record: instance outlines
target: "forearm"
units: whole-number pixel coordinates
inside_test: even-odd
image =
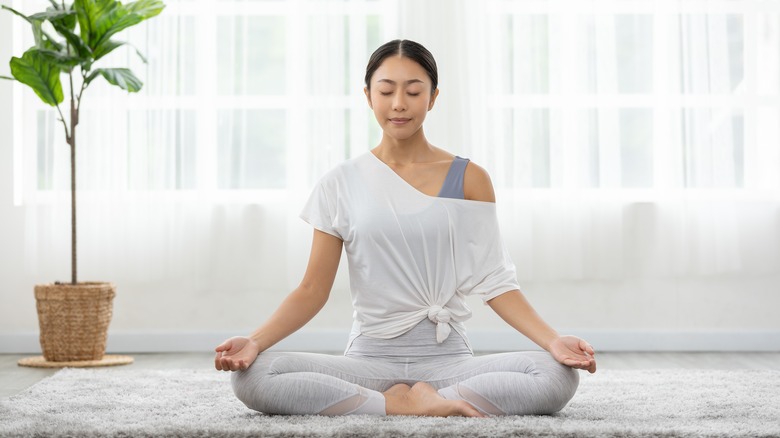
[[[266,350],[302,327],[319,312],[327,301],[327,294],[311,290],[301,286],[288,295],[269,319],[251,334],[250,338],[259,345],[262,351]]]
[[[544,349],[549,350],[550,343],[554,340],[559,337],[558,333],[543,320],[533,308],[520,291],[511,291],[494,298],[487,302],[491,307],[504,321]]]

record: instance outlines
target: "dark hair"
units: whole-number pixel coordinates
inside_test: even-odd
[[[372,76],[386,58],[395,55],[399,55],[411,59],[420,65],[427,73],[432,82],[431,94],[433,94],[437,88],[438,82],[438,75],[436,63],[433,56],[425,47],[418,43],[410,40],[403,40],[397,39],[384,44],[374,51],[369,60],[367,65],[365,79],[366,86],[370,91],[370,81]]]

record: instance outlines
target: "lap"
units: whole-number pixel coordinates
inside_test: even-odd
[[[440,388],[461,382],[474,377],[494,373],[513,373],[525,375],[531,378],[548,378],[569,380],[577,373],[569,367],[558,363],[547,351],[526,351],[524,352],[516,352],[500,353],[447,360],[436,362],[418,364],[411,368],[410,378],[428,382],[436,388]]]
[[[456,357],[428,358],[423,361],[412,361],[408,363],[386,362],[379,359],[372,359],[302,352],[265,352],[260,355],[248,370],[236,373],[235,380],[256,380],[260,378],[295,373],[313,373],[327,375],[374,390],[383,391],[398,383],[413,384],[420,381],[429,383],[438,389],[480,375],[499,372],[521,373],[533,377],[555,377],[564,378],[575,371],[559,363],[548,353],[543,351],[501,353],[469,357]]]
[[[297,352],[263,352],[246,371],[234,373],[234,382],[251,380],[256,381],[262,378],[301,373],[311,373],[329,376],[373,390],[384,391],[396,383],[401,383],[402,368],[399,370],[398,364],[386,363],[380,361],[342,356],[315,353]]]

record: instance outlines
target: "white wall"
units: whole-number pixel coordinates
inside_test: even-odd
[[[273,204],[227,205],[217,211],[209,224],[182,236],[198,253],[196,262],[177,267],[177,255],[163,259],[159,254],[143,254],[160,236],[140,236],[137,248],[112,248],[109,233],[104,241],[81,241],[82,278],[111,280],[119,285],[108,348],[114,351],[206,350],[228,335],[245,333],[269,315],[304,271],[310,229],[291,212]],[[745,272],[684,278],[653,278],[630,272],[618,281],[523,281],[526,293],[539,312],[556,328],[587,337],[599,350],[780,350],[780,320],[775,313],[780,306],[780,269],[773,268],[760,275]],[[50,262],[35,266],[25,265],[25,208],[13,206],[13,171],[11,85],[5,81],[0,82],[0,352],[37,352],[37,321],[32,285],[67,278],[70,264],[66,253],[53,255]],[[286,343],[286,347],[333,351],[342,349],[350,324],[351,312],[344,259],[330,303],[303,332]],[[473,300],[474,318],[469,325],[477,349],[527,348],[529,344],[506,330],[504,323],[478,302]],[[6,74],[11,53],[10,14],[0,14],[0,72]],[[634,230],[637,241],[645,236],[643,227],[652,211],[627,218],[626,229]],[[159,269],[149,274],[134,268],[146,262],[142,258],[159,259]],[[54,213],[64,220],[61,230],[67,238],[67,209],[54,209]],[[780,220],[776,220],[775,234],[770,235],[769,245],[776,244]],[[201,270],[219,271],[205,282]],[[778,207],[769,205],[765,210],[778,219]],[[628,268],[642,265],[636,260],[627,262]],[[41,252],[46,250],[45,240],[38,245]]]

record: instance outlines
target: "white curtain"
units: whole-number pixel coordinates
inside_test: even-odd
[[[440,65],[441,96],[427,129],[435,144],[470,157],[490,171],[497,189],[503,229],[524,284],[573,281],[620,281],[634,278],[690,280],[723,276],[777,275],[780,271],[780,145],[777,95],[780,16],[768,7],[763,13],[755,2],[733,2],[728,5],[642,2],[557,1],[530,2],[401,1],[401,33],[430,47]]]
[[[130,40],[150,59],[144,66],[131,51],[116,53],[111,61],[131,66],[146,84],[141,95],[126,95],[103,84],[88,89],[79,134],[80,231],[82,279],[106,278],[135,285],[142,295],[172,285],[203,297],[286,290],[295,285],[306,259],[309,230],[295,217],[310,187],[327,169],[374,146],[380,134],[362,96],[364,67],[371,50],[395,37],[418,40],[431,50],[439,63],[441,95],[425,129],[433,143],[487,167],[497,189],[502,226],[523,283],[582,280],[613,281],[634,277],[669,278],[780,273],[780,14],[761,11],[761,2],[728,2],[687,8],[686,3],[571,1],[528,2],[444,0],[442,1],[170,1],[166,13],[131,31]],[[38,105],[31,93],[24,94],[25,133],[19,197],[26,212],[27,268],[47,278],[67,279],[69,242],[67,151],[54,113]],[[207,310],[192,308],[193,315],[207,317]],[[344,276],[336,287],[347,288]]]
[[[78,133],[79,239],[80,280],[112,280],[136,296],[123,305],[141,307],[147,294],[204,320],[210,317],[198,298],[231,296],[276,297],[296,286],[306,262],[311,229],[296,217],[313,183],[333,165],[367,150],[378,134],[362,93],[364,64],[373,49],[388,38],[397,12],[393,2],[353,0],[343,2],[297,1],[171,1],[161,15],[122,34],[135,48],[111,54],[104,66],[128,66],[146,83],[141,93],[130,95],[97,81],[86,91]],[[16,185],[18,203],[25,212],[25,259],[28,272],[43,281],[70,280],[70,244],[69,151],[62,138],[57,113],[39,103],[35,95],[24,88],[15,111],[26,128],[17,131],[22,146],[14,152],[22,158]],[[32,44],[27,26],[18,25],[17,53]],[[20,11],[30,13],[48,6],[47,1],[15,3]],[[149,59],[146,65],[134,54],[137,47]],[[190,295],[196,298],[192,304],[181,298]]]

